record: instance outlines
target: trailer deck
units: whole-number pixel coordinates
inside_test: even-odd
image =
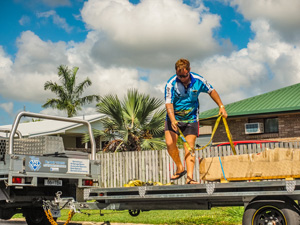
[[[212,207],[229,206],[243,206],[247,204],[255,198],[262,196],[266,197],[270,196],[273,198],[284,196],[288,197],[294,200],[300,200],[300,180],[270,180],[272,181],[248,182],[238,182],[220,183],[212,182],[203,184],[185,185],[148,186],[144,186],[117,188],[95,188],[91,189],[87,200],[95,200],[98,202],[78,205],[81,208],[97,209],[130,210],[149,210],[172,209],[211,209]]]

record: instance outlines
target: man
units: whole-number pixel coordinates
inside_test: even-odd
[[[165,136],[168,152],[175,163],[177,168],[176,173],[171,178],[171,180],[176,180],[187,174],[186,184],[198,184],[198,182],[193,179],[193,173],[195,161],[195,156],[192,157],[185,145],[185,157],[187,168],[187,170],[185,170],[180,159],[178,147],[176,145],[179,133],[178,126],[184,135],[186,140],[192,149],[194,148],[196,139],[198,135],[199,127],[198,123],[199,105],[198,97],[201,92],[204,92],[209,94],[219,107],[219,112],[223,117],[227,118],[227,113],[223,104],[217,92],[203,77],[196,73],[190,72],[190,62],[185,59],[179,59],[175,65],[176,74],[169,79],[165,87],[165,98],[167,114],[165,125]]]

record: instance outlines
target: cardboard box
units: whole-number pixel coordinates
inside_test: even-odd
[[[300,149],[274,148],[276,149],[267,149],[260,153],[254,154],[238,155],[234,155],[222,157],[205,158],[200,160],[200,177],[202,180],[213,181],[218,180],[225,179],[222,170],[223,166],[224,173],[227,180],[269,179],[275,179],[293,177],[300,177]]]

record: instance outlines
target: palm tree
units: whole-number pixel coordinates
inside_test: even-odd
[[[71,70],[66,66],[60,65],[58,68],[58,75],[62,84],[62,85],[57,84],[56,82],[48,81],[44,84],[44,90],[49,90],[57,95],[57,98],[47,99],[47,101],[42,107],[46,108],[50,107],[58,109],[67,111],[68,118],[76,115],[78,110],[81,110],[81,106],[87,103],[91,103],[94,100],[99,101],[100,97],[97,95],[90,95],[81,97],[85,88],[92,85],[91,79],[87,78],[82,82],[76,86],[76,75],[79,68],[75,67]]]
[[[141,94],[136,90],[129,90],[123,101],[120,101],[116,95],[107,95],[101,98],[99,103],[97,105],[97,111],[106,115],[107,117],[101,120],[104,127],[104,130],[94,130],[95,137],[100,135],[110,140],[111,140],[105,148],[104,151],[137,151],[149,149],[161,149],[165,147],[165,143],[162,139],[164,132],[165,109],[161,107],[163,105],[163,101],[156,98],[152,98],[148,95]],[[87,141],[87,136],[85,136],[85,141]]]

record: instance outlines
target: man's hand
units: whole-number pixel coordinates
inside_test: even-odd
[[[173,120],[171,123],[171,125],[173,129],[173,130],[177,132],[178,129],[177,124],[178,126],[178,121],[177,120]]]
[[[223,118],[227,118],[228,115],[225,109],[224,105],[220,105],[222,106],[219,106],[219,115],[222,115]]]
[[[222,102],[219,96],[219,95],[215,89],[214,90],[213,89],[209,95],[210,95],[210,96],[215,102],[219,107],[219,115],[222,115],[223,118],[227,118],[228,115]]]
[[[169,118],[171,122],[171,125],[174,131],[177,132],[178,128],[177,127],[178,122],[175,117],[173,104],[171,103],[167,103],[166,106],[166,110],[168,114]]]

